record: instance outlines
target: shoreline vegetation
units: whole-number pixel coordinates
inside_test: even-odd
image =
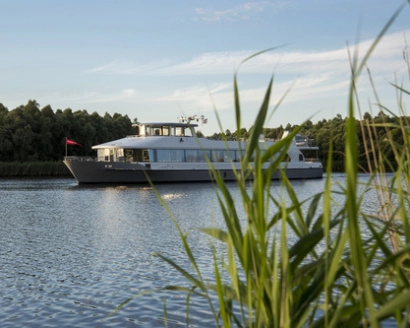
[[[62,161],[64,156],[61,150],[65,148],[65,135],[88,135],[76,139],[81,141],[83,147],[70,147],[70,156],[93,156],[91,146],[97,144],[124,137],[133,133],[131,120],[126,116],[116,114],[112,117],[107,114],[103,118],[94,113],[90,116],[85,110],[72,113],[71,109],[57,110],[55,120],[67,121],[63,125],[72,127],[65,132],[61,129],[49,126],[48,140],[42,139],[32,131],[44,131],[41,119],[37,120],[28,119],[28,113],[34,113],[33,117],[41,117],[41,113],[46,112],[51,115],[47,106],[40,111],[35,101],[29,101],[27,105],[19,107],[12,111],[8,111],[0,102],[0,177],[70,176],[71,174]],[[397,168],[397,157],[392,146],[385,141],[394,136],[395,145],[402,146],[406,144],[405,136],[400,132],[401,127],[410,120],[409,116],[390,116],[381,110],[375,117],[366,112],[360,120],[355,119],[355,131],[357,135],[358,154],[357,163],[360,172],[370,173],[375,161],[369,157],[369,149],[373,158],[382,158],[386,172],[394,172]],[[309,120],[300,126],[289,124],[285,127],[269,128],[264,127],[258,131],[267,138],[279,139],[285,131],[296,131],[300,134],[311,138],[319,148],[318,156],[324,167],[331,164],[331,172],[345,172],[345,155],[344,146],[346,139],[345,133],[348,119],[338,114],[332,119],[324,119],[315,124]],[[228,129],[222,133],[216,133],[206,138],[229,141],[243,139],[250,140],[256,126],[252,126],[248,131],[242,127],[232,134]],[[102,133],[96,134],[96,127],[90,128],[91,124],[85,123],[87,117],[95,119],[99,116]],[[11,123],[15,119],[19,124],[27,118],[24,129],[19,129]],[[91,132],[90,137],[86,131],[76,129],[87,125]],[[80,124],[68,121],[78,118],[85,124]],[[8,133],[12,130],[16,131],[15,135]],[[203,136],[199,130],[198,136]]]
[[[63,162],[53,162],[49,161],[45,162],[39,162],[0,162],[0,178],[29,177],[68,177],[72,176],[71,174]]]
[[[53,111],[49,105],[41,109],[36,101],[30,100],[26,105],[18,107],[10,111],[0,103],[0,176],[47,176],[47,171],[51,176],[69,174],[63,169],[58,168],[63,160],[66,147],[65,142],[66,138],[73,139],[80,143],[83,147],[69,147],[69,156],[95,156],[92,146],[134,134],[131,121],[127,115],[122,115],[117,113],[112,116],[107,113],[102,117],[96,112],[90,114],[85,110],[73,111],[69,109]],[[368,156],[369,150],[374,151],[374,157],[381,157],[386,165],[386,169],[391,172],[397,168],[397,157],[392,146],[385,141],[394,136],[395,145],[401,146],[407,142],[400,132],[400,127],[410,120],[409,116],[404,115],[396,116],[381,106],[377,106],[377,116],[366,112],[359,119],[355,119],[355,131],[357,135],[358,156],[357,161],[360,171],[369,172],[373,162]],[[332,172],[344,172],[346,129],[348,118],[338,114],[333,119],[323,119],[314,124],[310,119],[301,125],[292,125],[288,123],[285,127],[264,127],[258,131],[268,139],[280,139],[285,131],[297,131],[300,135],[310,137],[319,148],[318,156],[325,168],[330,160]],[[220,130],[225,132],[215,133],[207,138],[212,139],[233,141],[243,139],[249,140],[256,126],[246,129],[238,125],[236,131],[223,130],[222,124],[218,121]],[[330,147],[332,148],[331,157],[328,156]],[[197,136],[203,136],[200,130]],[[371,130],[368,124],[372,124]],[[133,122],[137,122],[136,117]]]

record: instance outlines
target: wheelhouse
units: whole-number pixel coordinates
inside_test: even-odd
[[[195,128],[198,124],[176,123],[147,123],[143,124],[139,123],[136,123],[132,125],[136,131],[136,136],[144,137],[155,136],[162,136],[191,137],[196,136]],[[129,137],[134,137],[133,135]]]

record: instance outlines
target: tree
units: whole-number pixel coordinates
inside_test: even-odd
[[[8,113],[8,109],[1,103],[0,104],[0,118],[2,114],[3,115],[4,115]]]

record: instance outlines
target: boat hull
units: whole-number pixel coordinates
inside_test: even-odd
[[[143,165],[135,163],[102,162],[94,161],[89,161],[67,160],[63,161],[73,175],[80,184],[102,184],[106,183],[119,184],[125,183],[129,184],[146,183],[150,180],[155,183],[196,182],[207,182],[213,180],[207,164],[187,165],[186,167],[178,168],[171,165],[166,165],[154,168],[149,164]],[[322,167],[317,165],[313,165],[310,167],[289,167],[285,169],[286,174],[289,179],[313,179],[322,178],[323,172]],[[231,181],[235,180],[235,175],[230,164],[216,167],[225,181]],[[280,179],[280,172],[276,172],[272,175],[272,179]]]

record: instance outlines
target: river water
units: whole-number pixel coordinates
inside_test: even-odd
[[[186,327],[186,295],[175,292],[151,291],[175,284],[186,285],[186,281],[166,263],[152,254],[158,252],[172,259],[192,272],[183,249],[177,229],[151,187],[146,185],[79,187],[74,179],[1,179],[0,187],[0,327],[44,327],[48,326],[69,327],[128,327],[164,327],[164,305],[167,313],[168,327]],[[196,184],[166,184],[157,186],[158,191],[184,231],[188,233],[188,238],[203,274],[212,278],[212,256],[209,245],[209,239],[197,230],[202,227],[222,226],[222,220],[213,183],[200,183]],[[194,299],[190,308],[189,324],[196,327],[215,326],[208,305],[201,300]],[[302,199],[322,190],[325,180],[292,181],[297,195]],[[126,300],[130,301],[116,313],[112,311]],[[229,185],[234,195],[236,187],[233,182]],[[334,180],[343,180],[343,175],[335,175]],[[277,181],[273,186],[279,191],[279,185]]]

